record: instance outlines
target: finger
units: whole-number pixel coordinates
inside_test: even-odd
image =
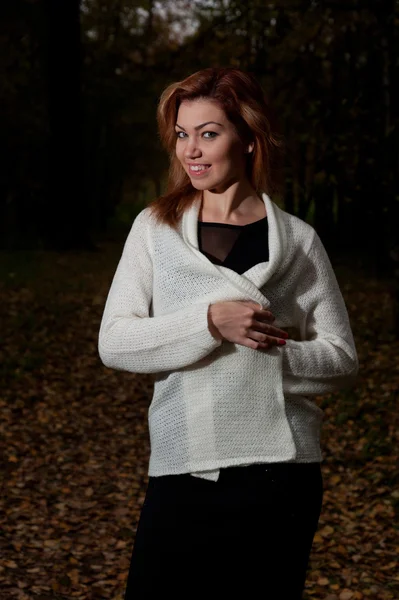
[[[286,342],[279,337],[274,337],[267,335],[265,338],[265,334],[262,334],[258,331],[252,331],[248,332],[248,337],[250,337],[259,343],[261,347],[269,347],[279,345]]]
[[[269,336],[273,336],[274,337],[287,339],[289,337],[287,332],[279,328],[273,327],[275,326],[260,323],[260,327],[263,332]]]
[[[270,345],[280,345],[285,344],[285,340],[280,337],[276,337],[268,336],[267,337],[264,342]]]
[[[279,338],[287,339],[289,337],[288,333],[283,330],[274,327],[270,327],[269,332],[268,330],[268,335],[273,336]]]
[[[265,310],[262,309],[262,310],[255,311],[255,317],[256,317],[260,320],[264,320],[273,321],[275,320],[275,316],[273,315],[271,311]]]
[[[273,345],[266,342],[260,342],[258,348],[261,349],[268,349],[272,347]]]

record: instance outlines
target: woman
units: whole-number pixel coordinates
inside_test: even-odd
[[[280,145],[271,125],[269,108],[261,87],[251,75],[234,68],[208,68],[167,87],[161,97],[157,115],[161,138],[172,159],[167,193],[139,212],[128,236],[107,298],[99,334],[99,355],[108,368],[155,375],[154,395],[148,412],[151,449],[148,486],[135,539],[125,599],[154,597],[157,591],[181,598],[194,594],[215,597],[222,593],[249,598],[259,595],[272,600],[299,600],[302,594],[311,547],[322,504],[320,433],[323,412],[309,397],[352,385],[358,370],[358,360],[346,308],[328,257],[314,228],[279,208],[271,199],[276,172],[273,166]],[[288,339],[284,328],[298,328],[300,340]]]

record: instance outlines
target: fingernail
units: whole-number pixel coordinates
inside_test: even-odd
[[[281,339],[277,342],[281,345],[285,345],[286,343],[286,341]]]

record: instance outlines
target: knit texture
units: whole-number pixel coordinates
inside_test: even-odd
[[[321,462],[320,435],[323,412],[308,396],[331,392],[352,385],[358,371],[358,360],[346,307],[328,256],[316,231],[307,223],[281,209],[263,192],[268,222],[269,260],[255,265],[240,275],[227,267],[214,264],[199,250],[197,229],[200,199],[185,211],[177,232],[165,225],[156,224],[147,207],[138,214],[127,237],[107,298],[99,332],[99,355],[106,367],[130,372],[154,374],[154,393],[148,414],[151,451],[148,474],[152,476],[187,473],[216,481],[221,467],[273,462]],[[214,339],[208,327],[208,311],[210,304],[230,300],[252,300],[275,315],[274,325],[281,328],[294,327],[300,331],[301,341],[288,340],[285,346],[262,350]]]

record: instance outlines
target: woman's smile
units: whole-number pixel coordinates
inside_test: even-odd
[[[208,173],[211,168],[211,164],[197,164],[189,163],[189,173],[196,177],[202,176],[207,173]]]

